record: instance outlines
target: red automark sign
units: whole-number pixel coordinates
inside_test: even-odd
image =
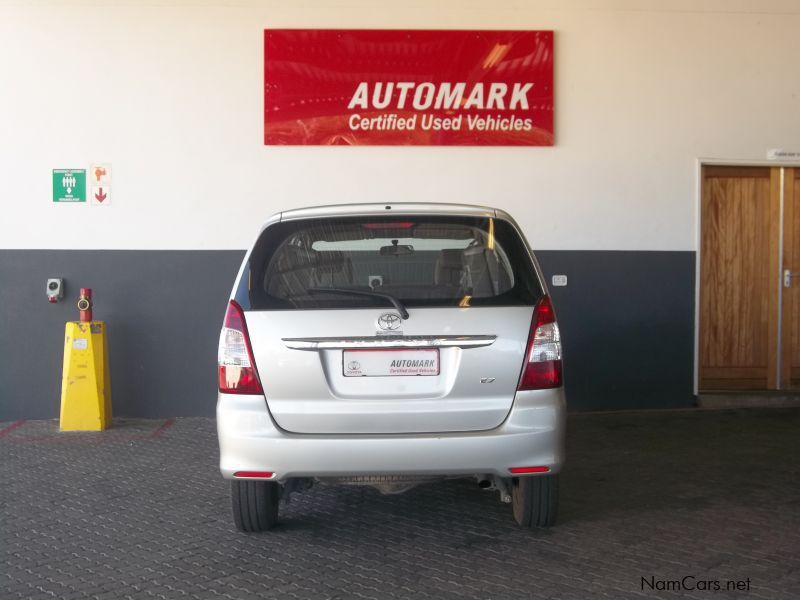
[[[520,145],[553,146],[553,31],[539,31],[265,30],[265,145]]]

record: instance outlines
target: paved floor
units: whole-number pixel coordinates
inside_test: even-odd
[[[119,421],[114,429],[101,434],[58,434],[54,421],[0,423],[0,595],[4,598],[217,598],[643,598],[797,598],[800,588],[800,414],[796,409],[584,415],[571,418],[568,443],[569,467],[562,479],[562,512],[559,526],[546,532],[516,529],[507,506],[471,483],[458,481],[420,487],[402,496],[382,496],[370,489],[323,487],[293,497],[277,530],[248,536],[234,531],[229,508],[229,489],[215,471],[217,452],[213,420]],[[729,581],[747,589],[726,592]]]

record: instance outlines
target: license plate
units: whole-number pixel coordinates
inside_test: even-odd
[[[400,349],[391,350],[375,349],[343,350],[343,376],[349,377],[414,376],[434,376],[439,375],[439,349],[416,349],[412,350]]]

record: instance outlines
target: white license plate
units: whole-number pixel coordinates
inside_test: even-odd
[[[349,377],[412,376],[435,376],[439,374],[439,349],[416,349],[412,350],[400,349],[389,350],[377,349],[343,350],[343,376]]]

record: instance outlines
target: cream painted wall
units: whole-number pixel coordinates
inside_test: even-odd
[[[435,1],[385,2],[355,0],[71,2],[66,1],[0,2],[0,176],[1,180],[0,248],[244,249],[266,215],[289,207],[342,202],[423,200],[491,204],[511,211],[522,224],[536,249],[692,250],[696,247],[697,157],[762,161],[768,148],[800,149],[800,2],[789,0],[601,1]],[[397,147],[265,147],[262,142],[262,40],[265,27],[554,29],[556,33],[556,146],[551,148]],[[113,164],[113,205],[107,208],[51,204],[51,168],[88,166],[93,161]]]

